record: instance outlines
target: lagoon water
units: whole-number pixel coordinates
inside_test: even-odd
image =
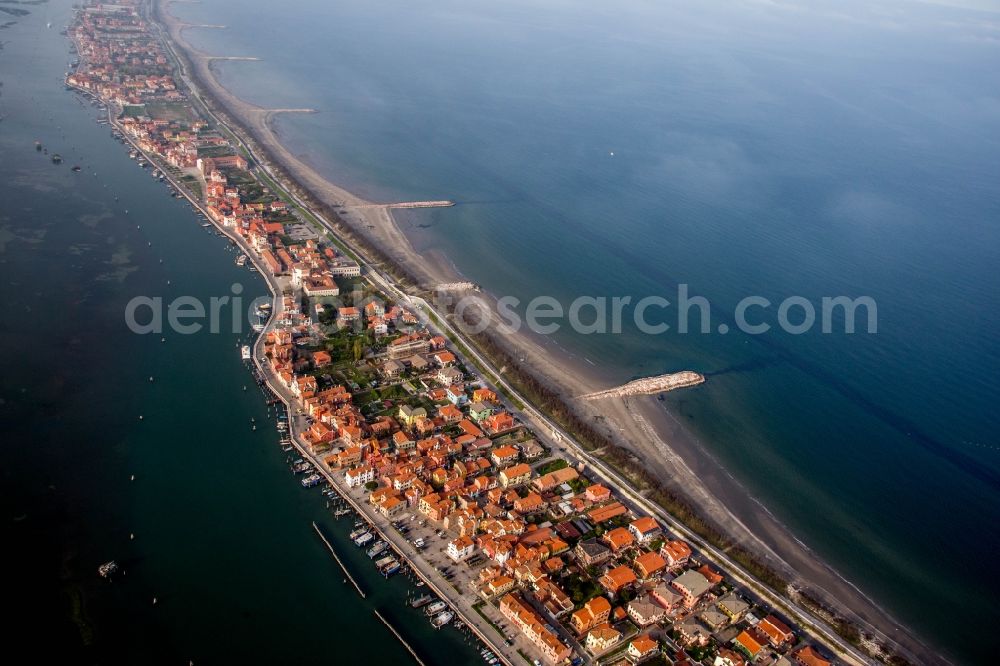
[[[460,272],[497,295],[574,297],[659,294],[674,300],[680,282],[711,301],[714,332],[744,296],[762,295],[776,304],[786,297],[871,296],[878,304],[878,334],[723,334],[582,336],[562,331],[554,338],[582,362],[592,361],[609,382],[686,367],[710,374],[709,383],[664,402],[733,476],[821,557],[936,646],[964,661],[983,655],[982,635],[995,623],[997,522],[1000,517],[1000,342],[1000,179],[1000,17],[991,3],[825,2],[652,3],[413,2],[346,3],[215,0],[171,9],[193,23],[226,24],[227,30],[189,30],[193,44],[213,54],[259,56],[261,62],[217,62],[220,79],[241,97],[264,106],[316,108],[314,116],[281,116],[276,125],[287,144],[333,180],[377,200],[451,198],[461,203],[453,209],[408,214],[401,220],[418,249],[444,251]]]
[[[236,265],[227,241],[200,227],[194,213],[128,158],[126,149],[95,121],[99,111],[63,88],[69,43],[57,31],[70,20],[70,0],[53,0],[0,32],[0,276],[4,315],[0,323],[0,501],[7,608],[4,653],[8,660],[104,664],[335,663],[347,652],[375,663],[411,663],[413,659],[371,612],[378,607],[428,664],[478,662],[479,656],[456,629],[432,630],[424,616],[403,603],[415,589],[402,574],[386,582],[346,536],[352,525],[331,517],[318,490],[304,490],[288,469],[270,413],[241,360],[234,335],[137,335],[125,328],[124,307],[132,297],[225,296],[241,283],[245,302],[267,293],[262,280]],[[311,529],[313,519],[321,524],[369,596],[361,601]],[[98,564],[116,558],[125,573],[110,584],[96,576]],[[65,159],[59,166],[33,147],[35,139]]]

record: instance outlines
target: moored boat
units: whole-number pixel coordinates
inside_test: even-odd
[[[113,560],[104,563],[99,566],[97,570],[99,575],[104,578],[108,578],[118,571],[119,567],[117,563]]]
[[[433,596],[425,594],[413,599],[410,603],[411,608],[420,608],[425,605],[429,603],[433,600]]]
[[[433,617],[431,621],[432,626],[436,628],[440,628],[444,626],[450,622],[454,617],[453,613],[448,610]]]
[[[432,616],[437,614],[447,609],[447,605],[444,601],[439,601],[432,604],[427,608],[425,612],[428,616]]]

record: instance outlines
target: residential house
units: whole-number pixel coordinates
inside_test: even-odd
[[[519,450],[513,446],[505,445],[496,448],[490,453],[490,458],[494,466],[498,468],[504,467],[512,463],[516,462],[519,456]]]
[[[585,647],[594,654],[598,654],[607,650],[619,643],[622,637],[621,633],[607,624],[602,624],[588,631],[585,640]]]
[[[459,562],[464,560],[471,556],[475,551],[476,546],[472,539],[467,536],[461,536],[449,543],[447,549],[447,556],[455,562]]]
[[[764,648],[766,643],[766,637],[762,637],[755,629],[751,628],[743,631],[733,639],[733,647],[747,656],[753,661]]]
[[[369,465],[366,465],[350,469],[345,472],[345,481],[348,487],[352,488],[364,485],[375,480],[376,476],[374,468]]]
[[[610,594],[614,595],[618,594],[621,590],[636,583],[638,578],[629,566],[621,565],[606,572],[600,579],[600,583]]]
[[[633,562],[633,566],[637,573],[640,579],[646,580],[666,570],[666,562],[660,555],[654,552],[646,552],[636,557]]]
[[[575,555],[582,564],[587,567],[599,565],[608,560],[611,555],[611,550],[597,541],[598,540],[593,538],[578,542],[574,550]]]
[[[664,543],[661,547],[660,552],[661,556],[666,560],[669,568],[673,569],[683,566],[687,564],[692,553],[690,546],[685,542],[678,540],[673,540]]]
[[[528,482],[530,478],[531,472],[530,466],[524,463],[519,463],[506,468],[500,471],[499,476],[500,483],[503,488],[518,486]]]
[[[638,543],[645,544],[657,538],[661,535],[662,531],[656,520],[647,516],[636,519],[630,523],[629,528]]]
[[[618,554],[633,545],[634,541],[631,533],[626,528],[618,527],[607,532],[602,536],[602,540],[610,547],[613,553]]]
[[[734,592],[731,592],[724,596],[717,601],[717,607],[722,612],[734,623],[740,620],[745,613],[749,610],[750,605],[743,599]]]
[[[625,610],[629,616],[638,626],[643,627],[659,622],[666,618],[666,612],[664,608],[646,598],[630,601]]]
[[[688,608],[692,608],[700,597],[712,587],[709,581],[699,572],[692,570],[687,570],[682,574],[670,583],[682,596],[684,600],[684,605]]]
[[[796,664],[800,666],[831,666],[831,661],[825,659],[812,645],[805,645],[794,652],[792,657]]]
[[[540,492],[546,492],[558,487],[564,483],[577,479],[579,475],[576,470],[570,467],[566,467],[561,469],[550,472],[535,479],[532,483],[533,487]]]
[[[570,619],[570,623],[573,628],[580,636],[594,627],[607,621],[610,616],[611,610],[611,604],[604,596],[597,596],[587,602],[578,610],[571,615]]]
[[[643,634],[631,640],[627,652],[629,660],[636,664],[649,659],[659,654],[659,647],[658,642],[654,640],[648,635]]]
[[[792,643],[794,639],[794,633],[787,625],[772,614],[763,619],[757,624],[757,628],[768,637],[768,641],[770,645],[777,648]]]

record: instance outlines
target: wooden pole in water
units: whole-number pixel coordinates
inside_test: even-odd
[[[313,528],[320,537],[336,561],[340,566],[349,580],[362,598],[366,597],[364,592],[343,563],[315,521],[313,521],[312,524]]]
[[[424,662],[419,657],[411,647],[385,618],[381,615],[377,609],[375,609],[374,613],[396,637],[409,652],[420,666],[425,666]]]

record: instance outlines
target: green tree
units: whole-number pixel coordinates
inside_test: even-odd
[[[356,362],[361,360],[363,356],[364,352],[364,348],[363,343],[361,338],[356,338],[353,344],[353,357]]]

